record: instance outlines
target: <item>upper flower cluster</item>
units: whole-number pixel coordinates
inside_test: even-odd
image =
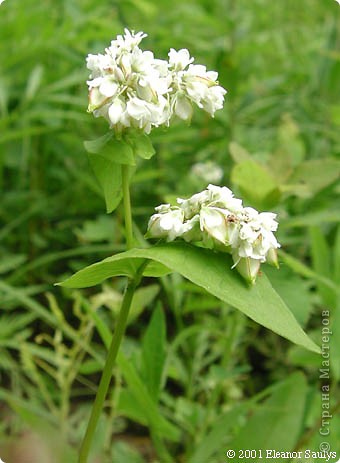
[[[273,233],[277,229],[276,214],[268,212],[261,213],[250,207],[244,207],[240,199],[235,198],[231,190],[226,187],[221,187],[209,185],[206,190],[194,195],[188,199],[177,198],[178,207],[165,204],[156,208],[157,213],[149,219],[147,237],[164,238],[168,241],[172,241],[177,238],[181,238],[189,242],[201,242],[203,246],[213,248],[230,253],[239,272],[250,282],[254,282],[261,263],[267,261],[277,266],[276,250],[280,246]]]
[[[171,118],[175,115],[184,120],[190,120],[193,110],[193,103],[213,116],[215,111],[223,107],[224,97],[226,90],[218,85],[217,79],[218,75],[215,71],[207,71],[205,66],[192,64],[194,60],[186,49],[178,50],[171,49],[169,53],[169,61],[156,59],[151,51],[143,51],[139,48],[139,44],[146,35],[142,32],[135,33],[125,29],[125,36],[119,35],[106,50],[104,54],[93,55],[89,54],[87,58],[87,67],[91,71],[90,78],[87,82],[89,89],[89,102],[88,111],[97,116],[103,116],[108,120],[111,126],[120,131],[127,127],[133,127],[141,129],[149,133],[152,127],[163,125],[169,125]]]

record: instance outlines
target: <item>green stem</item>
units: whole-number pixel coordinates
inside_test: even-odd
[[[123,201],[124,213],[125,225],[126,241],[127,249],[130,249],[134,247],[134,242],[132,224],[131,201],[130,201],[129,178],[129,166],[122,164],[121,169],[122,167],[122,179]]]
[[[112,376],[112,372],[120,346],[126,327],[129,312],[134,292],[140,281],[146,263],[144,263],[138,271],[134,279],[128,279],[127,285],[118,319],[116,328],[114,332],[106,361],[98,389],[89,420],[84,438],[80,449],[78,463],[87,463],[92,441],[100,415],[102,411],[111,380]],[[129,166],[122,164],[122,179],[123,201],[127,250],[133,248],[134,244],[129,184]]]
[[[88,456],[95,431],[100,415],[101,414],[112,376],[112,372],[115,362],[125,329],[133,295],[141,277],[137,275],[135,279],[129,279],[127,285],[117,323],[111,343],[99,386],[86,431],[80,450],[78,463],[87,463]]]

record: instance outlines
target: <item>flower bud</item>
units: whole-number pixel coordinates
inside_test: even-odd
[[[109,119],[112,125],[115,125],[124,120],[124,114],[126,111],[126,104],[120,98],[116,98],[110,106],[108,110],[108,113]]]
[[[277,254],[277,250],[274,248],[270,248],[266,255],[266,262],[275,267],[278,269],[279,268],[279,264]]]
[[[184,96],[178,95],[176,98],[174,109],[175,110],[175,114],[181,119],[186,121],[191,119],[193,113],[193,109],[192,105],[188,99]]]
[[[251,257],[241,258],[240,258],[236,256],[238,260],[237,265],[236,263],[236,268],[240,274],[248,283],[253,284],[255,283],[257,275],[259,271],[260,267],[260,260],[249,258]],[[235,259],[233,255],[234,260],[235,262]]]
[[[99,89],[98,87],[94,87],[89,90],[89,99],[88,112],[92,112],[97,109],[104,105],[108,100],[107,97],[100,93]]]

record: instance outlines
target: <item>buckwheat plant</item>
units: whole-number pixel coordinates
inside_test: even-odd
[[[168,61],[155,58],[153,52],[141,50],[140,45],[146,34],[125,29],[124,35],[119,35],[101,54],[87,56],[89,99],[88,111],[96,117],[103,117],[108,121],[109,131],[97,140],[85,142],[91,165],[102,189],[108,212],[112,212],[123,199],[127,251],[110,257],[81,270],[60,285],[73,288],[87,287],[100,283],[106,278],[120,275],[128,278],[121,308],[84,438],[79,453],[79,463],[86,463],[95,431],[109,387],[113,368],[124,333],[133,295],[143,276],[157,277],[175,271],[225,302],[240,310],[257,322],[296,343],[316,352],[319,348],[307,337],[289,310],[271,286],[264,274],[255,282],[261,263],[268,262],[277,265],[276,251],[279,246],[274,234],[277,228],[276,215],[269,212],[260,213],[250,207],[244,207],[241,199],[237,199],[228,188],[209,185],[207,189],[187,199],[178,199],[176,206],[165,204],[158,207],[149,221],[147,237],[158,239],[158,244],[145,248],[137,248],[133,233],[130,198],[130,184],[138,157],[149,159],[155,152],[148,135],[155,127],[168,127],[175,117],[190,122],[195,106],[213,116],[217,110],[222,109],[226,90],[219,85],[217,72],[207,70],[204,65],[196,64],[187,49],[177,51],[171,48],[168,54]],[[160,459],[165,463],[173,461],[156,430],[152,429]],[[236,268],[249,284],[242,280],[232,266]]]

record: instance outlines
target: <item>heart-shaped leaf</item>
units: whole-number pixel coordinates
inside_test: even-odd
[[[114,138],[112,132],[108,132],[107,134],[94,140],[84,142],[84,146],[88,153],[89,161],[101,188],[105,199],[107,213],[112,212],[118,205],[122,197],[122,190],[121,186],[122,182],[121,167],[122,164],[131,166],[135,166],[135,158],[133,150],[130,145],[123,140],[118,140]]]
[[[122,187],[121,189],[122,182],[121,167],[119,164],[112,162],[99,154],[88,153],[88,156],[90,164],[101,188],[105,199],[107,213],[112,212],[118,205],[122,197]]]

